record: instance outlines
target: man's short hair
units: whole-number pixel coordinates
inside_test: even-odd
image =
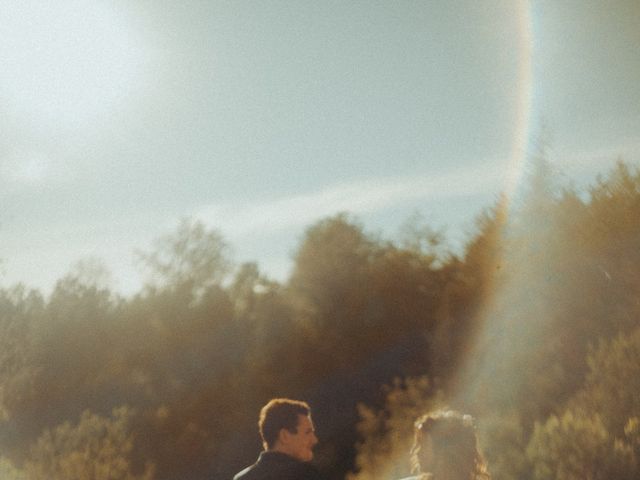
[[[293,434],[297,432],[298,419],[299,415],[309,416],[311,411],[309,406],[306,402],[282,398],[277,398],[269,401],[261,410],[259,420],[259,428],[263,443],[266,449],[272,449],[277,440],[280,430],[284,428]]]

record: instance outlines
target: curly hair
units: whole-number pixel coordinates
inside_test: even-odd
[[[414,424],[414,443],[411,450],[412,473],[436,480],[491,480],[490,475],[483,457],[480,452],[476,435],[474,422],[472,417],[452,410],[440,410],[420,416]]]

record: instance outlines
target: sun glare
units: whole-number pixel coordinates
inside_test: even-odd
[[[124,15],[109,4],[97,1],[62,0],[55,2],[45,2],[30,0],[5,1],[0,12],[0,20],[3,26],[3,37],[0,46],[3,73],[0,77],[0,98],[13,116],[33,124],[63,127],[78,127],[107,114],[115,108],[122,106],[140,82],[143,73],[141,66],[143,57],[140,43]]]

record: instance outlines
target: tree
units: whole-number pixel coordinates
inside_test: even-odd
[[[572,405],[588,411],[600,414],[604,423],[613,434],[621,436],[630,419],[640,415],[640,327],[628,334],[621,334],[609,341],[600,340],[598,347],[593,349],[586,359],[589,369],[584,386],[572,401]]]
[[[533,467],[533,480],[608,480],[613,478],[623,480],[638,478],[637,460],[632,449],[625,443],[616,439],[610,434],[599,415],[588,415],[583,412],[567,410],[561,417],[553,415],[543,424],[536,423],[535,428],[527,449],[527,455]]]
[[[528,471],[529,463],[526,456],[526,449],[528,437],[523,426],[523,422],[516,410],[509,412],[494,412],[478,419],[478,433],[479,443],[488,464],[489,470],[493,478],[506,480],[511,479],[523,480],[529,478]]]
[[[219,233],[206,227],[202,222],[184,218],[180,223],[175,232],[158,238],[155,242],[155,250],[149,253],[138,252],[139,259],[150,273],[149,280],[149,287],[159,289],[169,288],[176,289],[184,289],[196,297],[200,296],[207,288],[220,284],[231,267],[228,257],[228,246]]]
[[[357,405],[360,419],[356,427],[362,440],[357,444],[356,471],[348,474],[347,480],[371,480],[381,478],[401,478],[407,476],[410,471],[410,462],[409,453],[413,437],[413,424],[419,416],[441,406],[442,400],[441,395],[435,392],[427,377],[416,377],[403,380],[396,379],[391,386],[386,386],[384,390],[386,397],[384,409],[376,410],[363,404]]]
[[[154,476],[154,467],[151,463],[141,466],[141,472],[135,472],[131,458],[134,446],[134,437],[130,430],[130,424],[133,414],[132,410],[127,407],[120,407],[113,410],[111,417],[107,418],[85,411],[76,426],[67,422],[43,433],[32,447],[24,467],[25,477],[34,480],[64,479],[69,480],[152,480]]]
[[[0,477],[4,480],[27,480],[22,471],[18,469],[9,461],[5,457],[0,457]]]
[[[621,479],[635,479],[640,473],[640,401],[637,396],[640,389],[640,328],[630,334],[621,335],[609,341],[600,340],[598,347],[593,349],[587,358],[589,370],[583,387],[569,403],[569,407],[561,416],[551,415],[544,424],[536,423],[527,451],[527,455],[532,465],[535,479],[577,480],[587,478],[595,480],[612,478]]]
[[[410,217],[401,225],[400,232],[399,246],[404,250],[419,254],[432,262],[442,264],[452,255],[447,249],[444,232],[435,229],[427,223],[422,215],[416,213]]]
[[[18,285],[12,288],[0,290],[0,421],[5,421],[12,417],[16,411],[20,409],[25,397],[34,388],[35,378],[35,369],[33,368],[35,336],[35,331],[42,320],[45,308],[44,298],[36,291],[27,289],[22,285]]]

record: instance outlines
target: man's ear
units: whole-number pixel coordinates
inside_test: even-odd
[[[285,428],[283,428],[279,430],[278,435],[278,442],[283,446],[288,444],[290,439],[291,433]]]

